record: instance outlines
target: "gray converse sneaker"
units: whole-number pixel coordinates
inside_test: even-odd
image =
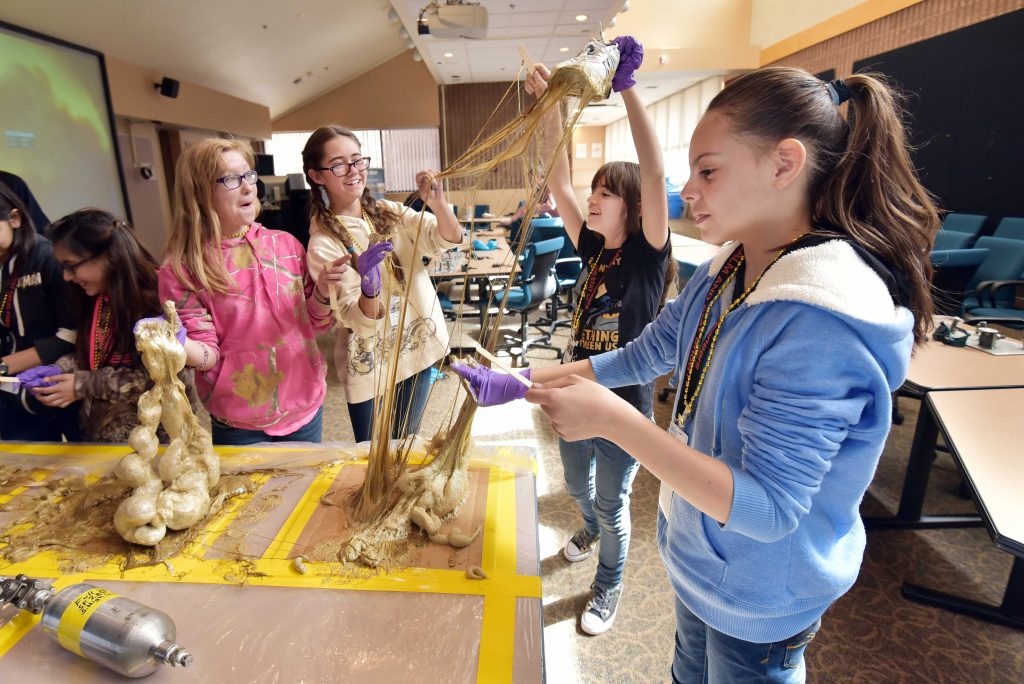
[[[622,592],[622,584],[620,583],[613,588],[605,590],[592,584],[593,593],[581,617],[581,627],[584,632],[590,635],[599,635],[609,630],[612,626],[616,616],[618,603]]]
[[[563,550],[563,554],[566,559],[571,562],[576,562],[581,561],[588,557],[593,551],[598,535],[591,536],[585,528],[580,528],[571,538]]]

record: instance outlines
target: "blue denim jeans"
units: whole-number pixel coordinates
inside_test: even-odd
[[[631,522],[629,506],[632,485],[639,464],[628,454],[612,442],[599,438],[571,442],[558,440],[567,489],[579,506],[586,530],[592,535],[600,535],[597,570],[595,580],[596,585],[604,589],[611,589],[621,582],[631,536]]]
[[[432,367],[429,367],[400,382],[397,387],[396,395],[394,424],[392,432],[392,439],[399,439],[418,431],[431,385]],[[348,404],[348,410],[356,442],[370,441],[373,428],[373,399],[362,402]]]
[[[710,627],[694,614],[676,597],[676,619],[675,652],[671,673],[674,684],[725,684],[742,683],[802,684],[806,678],[804,655],[807,646],[820,628],[820,619],[806,629],[787,639],[772,643],[753,643],[729,636]]]
[[[215,445],[229,445],[236,446],[249,445],[264,442],[286,442],[290,441],[320,443],[322,439],[323,406],[321,406],[311,420],[306,424],[290,434],[277,436],[269,435],[262,431],[230,427],[214,417],[211,417],[212,438]]]

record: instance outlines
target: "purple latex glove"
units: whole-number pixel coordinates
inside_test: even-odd
[[[634,76],[635,72],[643,62],[643,47],[641,43],[631,36],[618,36],[611,41],[619,46],[620,57],[616,72],[612,81],[612,91],[619,92],[637,85]]]
[[[133,327],[133,334],[137,334],[141,325],[148,322],[153,322],[166,323],[166,317],[162,316],[144,318],[137,321],[136,322]],[[175,336],[178,342],[184,347],[187,335],[185,328],[179,322],[178,328],[175,332]]]
[[[24,371],[16,376],[22,388],[49,387],[56,383],[46,381],[47,377],[63,374],[64,372],[59,366],[52,364],[48,365],[37,366]]]
[[[360,275],[360,288],[363,295],[369,298],[377,297],[382,287],[380,265],[393,249],[393,244],[388,240],[369,246],[366,251],[356,257],[356,269]]]
[[[468,382],[473,397],[480,407],[494,406],[507,403],[524,397],[528,388],[510,375],[480,366],[470,366],[456,362],[451,364],[451,368]],[[528,379],[532,378],[530,369],[526,369],[519,374]]]

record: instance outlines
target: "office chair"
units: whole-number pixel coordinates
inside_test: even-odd
[[[499,345],[497,349],[509,351],[512,356],[514,366],[525,367],[529,366],[526,354],[529,348],[536,347],[555,349],[549,345],[550,332],[530,339],[528,317],[530,313],[539,309],[557,290],[557,283],[554,273],[554,266],[564,242],[564,238],[558,237],[552,239],[531,243],[525,247],[520,265],[520,272],[514,284],[509,290],[502,304],[510,313],[518,314],[520,318],[519,336],[506,336],[506,342]],[[518,353],[512,353],[518,348]]]
[[[946,215],[943,220],[942,229],[948,231],[965,233],[975,237],[979,235],[987,217],[982,215],[967,214],[951,212]]]
[[[995,229],[994,236],[1009,239],[1024,240],[1024,218],[1005,217],[1001,220]]]
[[[1016,287],[1024,276],[1024,240],[988,236],[977,239],[976,248],[987,248],[990,253],[979,266],[967,287],[968,293],[963,302],[962,317],[969,322],[983,320],[1002,323],[1015,328],[1024,327],[1024,309],[1015,309]]]
[[[975,239],[973,235],[963,232],[940,229],[936,234],[934,243],[933,250],[958,250],[968,248]]]
[[[549,326],[549,331],[552,335],[557,328],[571,325],[571,318],[558,318],[558,311],[572,311],[572,292],[582,270],[582,261],[568,236],[560,219],[535,219],[537,223],[532,234],[533,240],[540,241],[561,237],[565,240],[555,262],[555,274],[557,290],[550,300],[547,315],[536,322],[538,326],[544,325]]]
[[[979,267],[989,255],[990,249],[976,248],[974,249],[936,249],[932,251],[930,257],[933,268],[932,290],[936,315],[960,316],[962,304],[968,289],[968,285]]]

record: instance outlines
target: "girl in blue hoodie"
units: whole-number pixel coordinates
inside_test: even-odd
[[[913,346],[924,339],[931,317],[929,252],[940,221],[911,164],[896,96],[882,81],[864,73],[826,84],[803,70],[773,66],[737,78],[715,97],[694,133],[689,150],[692,175],[682,192],[706,241],[724,244],[721,253],[698,269],[684,290],[636,340],[620,349],[576,363],[533,371],[534,387],[525,397],[541,406],[563,440],[603,437],[623,448],[663,482],[658,525],[659,548],[676,596],[677,630],[672,680],[798,682],[805,680],[804,653],[828,607],[853,586],[866,544],[858,507],[874,472],[890,426],[891,393],[903,382]],[[644,383],[678,369],[682,374],[670,431],[662,431],[607,388]],[[521,395],[507,376],[487,371],[473,374],[474,391],[498,404]],[[841,107],[846,102],[852,123],[842,116]]]

